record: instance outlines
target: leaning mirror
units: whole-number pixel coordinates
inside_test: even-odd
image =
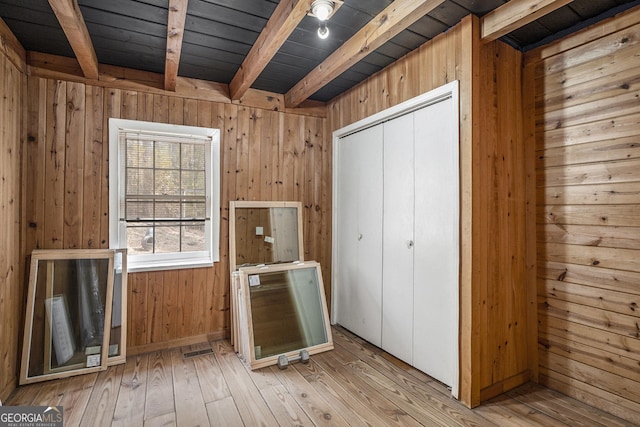
[[[24,384],[102,370],[107,366],[109,354],[109,343],[112,333],[113,282],[117,270],[114,264],[115,250],[36,250],[32,253],[25,324],[20,384]],[[123,349],[119,348],[111,353],[119,355]]]

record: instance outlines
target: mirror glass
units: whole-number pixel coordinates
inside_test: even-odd
[[[300,238],[300,213],[297,206],[255,207],[236,205],[233,214],[235,238],[235,266],[237,267],[261,264],[282,263],[297,261],[302,259]]]

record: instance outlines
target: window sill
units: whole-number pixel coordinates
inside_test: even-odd
[[[128,261],[128,271],[131,273],[139,272],[160,271],[167,270],[186,269],[199,268],[212,267],[215,261],[210,259],[194,260],[187,260],[167,262],[166,260],[158,261],[155,262],[151,261],[137,262],[130,258]]]

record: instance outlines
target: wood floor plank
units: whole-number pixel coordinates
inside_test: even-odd
[[[227,341],[217,341],[214,349],[223,374],[244,425],[249,426],[263,425],[266,426],[278,426],[277,422],[256,386],[247,372],[244,365],[237,356]]]
[[[121,383],[120,390],[116,404],[112,426],[119,426],[126,427],[136,425],[143,425],[146,394],[145,392],[148,373],[148,354],[127,357]]]
[[[205,404],[226,398],[230,396],[230,392],[225,381],[218,363],[213,353],[209,355],[197,356],[192,359],[195,365],[201,390]],[[207,343],[202,345],[192,346],[192,351],[201,350],[205,349],[206,347],[211,348],[211,344]]]
[[[430,412],[439,412],[444,418],[439,421],[444,423],[447,418],[451,418],[456,425],[481,425],[485,422],[481,417],[460,407],[459,403],[451,398],[451,391],[442,384],[432,378],[418,372],[413,368],[407,369],[404,363],[399,361],[393,363],[389,363],[389,357],[379,353],[374,349],[368,348],[369,344],[350,338],[348,333],[343,331],[343,336],[350,339],[341,340],[335,347],[337,355],[346,351],[354,352],[360,356],[356,362],[348,362],[369,366],[374,372],[378,372],[387,379],[393,382],[394,386],[406,391],[407,398],[420,402],[421,406],[430,408]]]
[[[378,415],[372,408],[370,400],[361,394],[361,390],[356,387],[351,383],[341,382],[336,381],[333,377],[321,368],[320,365],[312,360],[307,364],[298,364],[294,366],[317,392],[336,410],[341,413],[350,426],[360,426],[393,425],[393,420]]]
[[[209,421],[204,400],[202,395],[195,365],[192,359],[184,359],[182,349],[172,349],[171,356],[173,376],[173,384],[176,419],[177,425],[194,426],[205,426],[209,424]]]
[[[65,425],[74,426],[171,426],[194,425],[231,426],[328,425],[371,426],[538,426],[599,426],[628,427],[630,423],[540,385],[526,384],[491,400],[472,410],[452,398],[449,389],[439,382],[340,327],[333,329],[335,350],[313,355],[308,364],[296,363],[281,371],[274,366],[252,372],[238,357],[228,341],[223,340],[176,349],[129,357],[124,365],[112,366],[102,372],[18,387],[3,405],[63,405],[65,409]],[[183,359],[182,351],[202,349],[212,347],[215,353]]]
[[[167,414],[175,412],[174,403],[174,392],[172,372],[172,362],[170,350],[165,350],[147,354],[149,358],[148,365],[148,377],[146,385],[146,396],[144,414],[144,419],[149,420]]]
[[[422,425],[392,402],[380,395],[377,389],[358,377],[353,375],[337,356],[337,352],[332,352],[324,353],[313,356],[315,362],[350,393],[364,405],[369,408],[369,412],[374,414],[375,418],[382,418],[386,425],[409,426],[417,426]]]
[[[72,426],[81,425],[81,421],[92,392],[92,388],[81,388],[83,389],[69,390],[64,391],[60,401],[60,405],[63,406],[64,414],[64,421],[65,425]]]
[[[537,384],[530,383],[506,393],[505,396],[513,398],[550,415],[570,426],[596,426],[619,427],[630,427],[632,424],[571,398]]]
[[[172,413],[168,413],[149,419],[144,420],[144,427],[162,427],[177,426],[176,420],[176,416],[175,412],[170,412]]]
[[[112,422],[122,379],[125,365],[123,364],[99,373],[88,403],[86,407],[81,421],[81,425],[105,426],[110,426]]]
[[[228,397],[215,401],[207,403],[207,410],[211,426],[222,427],[235,427],[244,425],[233,398],[229,395]]]
[[[499,396],[475,409],[476,412],[480,414],[485,418],[501,426],[528,427],[562,427],[567,425],[551,416],[550,416],[528,406],[516,400],[503,396]]]
[[[314,390],[311,386],[297,370],[293,369],[278,370],[278,368],[272,366],[270,368],[278,377],[286,389],[293,397],[303,409],[316,426],[348,426],[347,421],[318,393]]]
[[[279,384],[259,390],[260,392],[280,426],[294,426],[313,425],[312,421],[283,385]]]

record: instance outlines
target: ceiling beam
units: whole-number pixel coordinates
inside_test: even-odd
[[[164,89],[168,91],[175,91],[177,82],[178,71],[186,19],[188,0],[169,0],[167,36],[164,81]]]
[[[230,83],[230,91],[231,99],[238,100],[244,95],[280,48],[308,12],[310,8],[310,0],[281,0],[254,44]]]
[[[484,41],[490,41],[495,40],[555,10],[572,2],[574,0],[512,0],[507,3],[490,12],[481,18],[481,39]]]
[[[285,106],[290,107],[295,107],[325,85],[412,24],[440,5],[445,0],[395,0],[371,21],[362,28],[351,38],[347,41],[285,94]]]
[[[59,22],[74,52],[84,74],[85,78],[98,80],[98,61],[84,20],[76,0],[49,0],[49,3]]]
[[[7,57],[21,72],[25,73],[27,72],[26,59],[26,52],[24,48],[2,18],[0,18],[0,52],[4,53]]]

